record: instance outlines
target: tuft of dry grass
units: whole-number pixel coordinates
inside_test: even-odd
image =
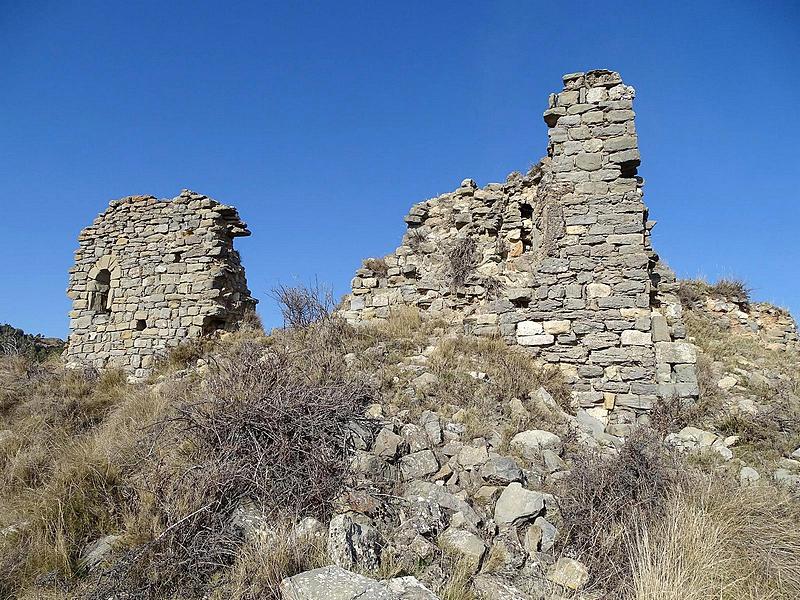
[[[463,285],[470,276],[474,273],[477,266],[477,246],[475,240],[471,237],[463,237],[456,241],[448,253],[451,275],[451,282],[453,287],[457,288]]]
[[[438,592],[439,600],[476,600],[476,597],[471,588],[472,568],[468,560],[464,558],[445,557],[448,569],[446,571],[449,575],[446,580],[443,587]]]
[[[785,492],[768,486],[738,487],[708,478],[702,486],[696,481],[681,484],[670,497],[663,520],[642,527],[637,538],[629,545],[630,559],[633,566],[633,590],[631,597],[636,600],[704,600],[711,597],[726,600],[754,599],[785,600],[800,598],[800,503]]]
[[[699,308],[703,300],[709,297],[733,302],[748,310],[751,298],[751,290],[744,281],[734,278],[723,278],[712,284],[702,279],[698,278],[689,280],[680,280],[679,285],[678,296],[684,308],[690,309]]]
[[[326,546],[327,538],[323,536],[306,535],[298,536],[290,523],[281,523],[270,530],[259,530],[238,550],[235,562],[223,577],[219,586],[211,595],[210,600],[281,600],[280,584],[283,579],[305,571],[329,565]]]
[[[364,259],[363,264],[364,268],[368,269],[380,277],[385,277],[388,272],[388,266],[384,258],[369,258],[365,260]]]

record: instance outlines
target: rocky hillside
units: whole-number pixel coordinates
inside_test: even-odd
[[[800,597],[800,352],[795,325],[788,312],[750,300],[740,283],[682,282],[679,292],[688,341],[696,345],[699,398],[662,400],[636,427],[609,430],[601,419],[576,405],[564,373],[493,337],[458,334],[445,322],[422,318],[417,310],[398,308],[378,324],[353,327],[335,316],[327,303],[309,290],[282,290],[288,328],[267,334],[252,325],[214,341],[181,345],[146,383],[129,383],[121,372],[66,371],[56,363],[39,364],[15,354],[0,363],[0,598],[176,598],[322,600],[481,600],[578,598],[669,599]]]
[[[35,335],[26,333],[22,330],[7,324],[0,324],[0,355],[16,355],[21,354],[36,360],[43,360],[50,356],[62,352],[64,347],[64,341],[57,338],[46,338],[41,335]]]

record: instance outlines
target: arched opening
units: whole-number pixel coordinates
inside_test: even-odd
[[[107,269],[100,269],[90,283],[89,287],[90,295],[89,301],[90,309],[97,313],[110,313],[110,307],[111,272]]]

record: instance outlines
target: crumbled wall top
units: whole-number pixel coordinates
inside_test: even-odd
[[[250,295],[238,252],[233,249],[233,238],[251,234],[235,209],[198,193],[184,190],[172,200],[158,200],[151,196],[132,196],[111,202],[108,209],[80,233],[74,266],[71,270],[68,296],[74,301],[70,317],[70,334],[65,357],[68,363],[99,367],[118,366],[141,378],[151,370],[157,357],[183,341],[222,329],[234,329],[247,310],[252,310],[256,302]]]
[[[456,191],[414,205],[405,220],[409,227],[398,250],[383,259],[368,259],[356,274],[343,315],[354,325],[388,317],[396,307],[408,305],[418,307],[423,315],[445,319],[458,328],[480,335],[497,336],[561,367],[574,386],[574,402],[610,423],[629,423],[643,417],[659,396],[697,396],[695,347],[686,342],[675,276],[652,249],[650,241],[652,222],[642,201],[643,180],[637,175],[640,160],[633,108],[634,89],[624,84],[617,72],[597,70],[565,75],[563,91],[551,95],[543,118],[549,127],[547,155],[526,174],[512,173],[504,183],[494,183],[481,188],[467,178]]]

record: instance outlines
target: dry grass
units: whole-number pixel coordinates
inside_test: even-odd
[[[633,568],[633,599],[638,600],[704,600],[710,598],[725,600],[757,599],[762,600],[788,600],[800,597],[800,504],[785,492],[767,486],[741,488],[724,484],[719,481],[707,480],[704,485],[697,485],[697,481],[679,486],[670,499],[664,520],[643,528],[638,539],[629,546]]]
[[[513,398],[527,399],[542,386],[563,406],[569,403],[570,393],[560,370],[537,362],[525,352],[508,346],[500,339],[459,336],[441,340],[430,358],[429,369],[439,380],[430,394],[439,407],[443,402],[464,409],[468,420],[472,414],[476,423],[483,423],[483,429],[493,425],[492,420],[501,416],[505,422],[511,417],[507,413],[508,402]],[[526,403],[532,419],[524,423],[515,423],[520,427],[548,421],[549,415],[540,412],[532,403]],[[486,373],[487,379],[481,380],[472,375],[477,372]]]
[[[443,559],[446,565],[446,572],[448,576],[443,587],[438,592],[439,600],[476,600],[476,597],[472,591],[471,587],[472,569],[468,559],[461,558],[449,557],[445,555]]]
[[[384,258],[369,258],[365,260],[364,259],[363,264],[364,268],[368,269],[378,276],[381,277],[385,277],[388,272],[388,266]]]
[[[269,531],[259,531],[238,550],[236,561],[224,576],[221,585],[211,596],[211,600],[280,600],[282,597],[279,589],[280,583],[284,578],[329,564],[326,548],[327,538],[310,535],[297,536],[291,524],[281,524]]]
[[[683,306],[689,309],[698,308],[704,299],[709,297],[736,303],[746,309],[750,302],[751,290],[744,281],[734,278],[722,278],[712,285],[703,279],[698,278],[690,280],[681,280],[678,295]]]
[[[163,398],[127,383],[120,371],[108,371],[101,375],[90,371],[66,371],[55,365],[50,365],[32,379],[24,394],[16,396],[13,405],[8,405],[0,423],[0,429],[6,427],[14,433],[0,450],[0,527],[14,525],[17,532],[0,538],[0,569],[5,574],[0,580],[0,596],[14,594],[46,573],[52,582],[64,581],[80,573],[77,566],[81,550],[86,543],[102,535],[123,529],[133,509],[131,502],[132,492],[123,475],[128,465],[135,462],[135,442],[141,435],[140,428],[164,410]]]
[[[450,263],[451,279],[452,286],[456,288],[462,286],[475,271],[477,264],[477,246],[475,240],[471,237],[463,237],[456,241],[448,253],[448,258]]]

